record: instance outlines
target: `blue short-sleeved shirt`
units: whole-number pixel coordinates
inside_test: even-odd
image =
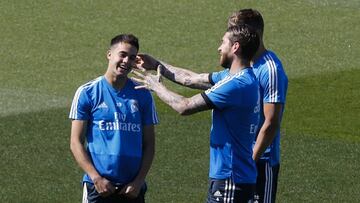
[[[218,81],[213,87],[202,94],[207,103],[213,107],[212,122],[210,137],[210,170],[209,174],[210,178],[221,179],[225,179],[232,176],[235,183],[255,183],[257,174],[255,163],[252,158],[252,145],[256,135],[259,118],[260,103],[259,86],[255,76],[251,68],[246,68],[232,76],[227,69],[216,75]]]
[[[280,103],[284,105],[282,111],[284,111],[286,101],[286,97],[288,85],[288,79],[281,62],[274,52],[267,50],[256,62],[253,66],[253,70],[255,75],[259,82],[260,88],[261,103],[260,110],[261,108],[260,115],[259,131],[265,120],[264,118],[263,103]],[[280,160],[280,129],[276,134],[276,135],[272,143],[266,150],[260,160],[268,162],[272,165],[279,164]],[[209,76],[209,81],[213,84],[219,81],[223,77],[229,74],[228,69],[217,72],[211,73]]]
[[[138,173],[141,165],[142,155],[143,126],[158,124],[158,119],[154,102],[151,93],[147,90],[134,90],[136,85],[132,80],[128,79],[123,89],[119,91],[113,88],[106,80],[104,75],[79,87],[75,94],[71,108],[69,118],[75,120],[87,120],[87,130],[86,134],[87,144],[87,150],[90,158],[96,169],[100,175],[108,179],[114,183],[121,183],[125,184],[131,182]],[[92,182],[89,176],[85,174],[83,181]]]
[[[267,50],[253,65],[253,70],[258,80],[260,85],[261,105],[260,123],[259,124],[260,128],[263,124],[265,119],[264,120],[263,103],[280,103],[284,105],[282,111],[284,111],[285,104],[288,85],[288,79],[281,62],[279,58],[271,51]],[[277,165],[280,161],[280,129],[276,134],[276,136],[271,145],[267,148],[265,152],[261,158],[262,161],[268,161],[272,165]]]

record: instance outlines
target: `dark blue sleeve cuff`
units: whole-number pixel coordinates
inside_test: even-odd
[[[210,84],[215,85],[214,80],[213,82],[212,77],[213,73],[209,73],[208,79],[209,79]]]
[[[210,109],[214,109],[215,107],[215,106],[205,93],[204,91],[202,94],[201,92],[201,95],[205,101],[207,105]]]

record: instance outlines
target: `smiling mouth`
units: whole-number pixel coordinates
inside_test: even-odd
[[[120,65],[116,67],[119,68],[123,70],[126,70],[127,71],[131,69],[129,66],[128,68],[124,65]]]

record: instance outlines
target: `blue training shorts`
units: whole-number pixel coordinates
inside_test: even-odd
[[[255,184],[237,184],[232,181],[232,178],[222,180],[209,178],[209,186],[208,195],[206,203],[245,203],[252,202],[253,200],[255,188]]]

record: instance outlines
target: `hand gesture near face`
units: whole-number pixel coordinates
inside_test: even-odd
[[[160,64],[160,62],[151,56],[146,54],[138,54],[136,60],[136,68],[142,71],[149,70],[157,70],[157,69]]]
[[[143,88],[154,91],[158,90],[158,89],[163,87],[162,83],[161,82],[162,78],[160,72],[160,64],[157,69],[157,74],[155,75],[147,72],[143,72],[143,73],[137,71],[133,71],[133,73],[138,77],[132,77],[131,79],[139,83],[140,83],[140,85],[135,87],[135,89],[141,89]]]

